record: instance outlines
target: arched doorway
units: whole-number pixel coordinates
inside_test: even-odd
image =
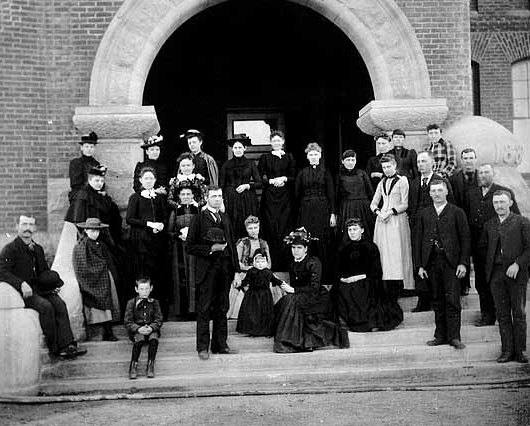
[[[138,145],[141,138],[158,130],[159,126],[154,107],[143,103],[147,78],[155,60],[170,37],[189,20],[209,9],[232,0],[125,0],[105,32],[95,58],[90,82],[89,105],[77,107],[72,121],[82,133],[94,129],[104,143],[99,150],[101,160],[113,170],[113,197],[120,205],[125,206],[130,189],[131,168],[141,155]],[[432,99],[429,75],[420,44],[411,25],[394,0],[269,0],[270,7],[282,10],[292,3],[307,7],[343,32],[360,54],[370,77],[374,100],[345,120],[357,120],[357,124],[364,133],[371,134],[397,127],[417,133],[431,122],[443,122],[448,113],[445,99]],[[242,9],[259,5],[262,0],[249,0],[240,3]],[[304,36],[313,36],[311,28],[304,30]]]
[[[306,7],[285,1],[279,8],[277,1],[263,0],[255,1],[233,0],[210,8],[194,16],[176,30],[161,48],[148,74],[143,95],[143,105],[154,105],[159,123],[166,142],[166,157],[171,163],[176,154],[186,149],[178,140],[178,134],[188,128],[198,128],[206,132],[205,149],[221,161],[226,157],[226,147],[221,142],[227,138],[227,115],[273,113],[281,117],[287,137],[288,149],[294,153],[300,166],[305,165],[303,148],[310,141],[317,141],[323,145],[328,167],[337,170],[341,149],[352,148],[358,152],[361,165],[372,151],[371,138],[357,127],[354,120],[356,113],[374,97],[370,77],[364,61],[349,38],[326,18]]]

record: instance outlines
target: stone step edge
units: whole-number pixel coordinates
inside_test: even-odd
[[[231,379],[239,378],[241,375],[224,375],[217,378],[222,382],[198,386],[193,390],[174,390],[184,383],[203,380],[203,376],[211,378],[210,374],[198,375],[162,375],[150,380],[140,375],[136,381],[130,381],[127,376],[93,379],[77,378],[42,381],[40,388],[41,395],[72,395],[86,395],[116,393],[125,393],[120,399],[128,395],[140,399],[143,392],[138,390],[137,385],[147,387],[146,397],[155,398],[161,395],[176,397],[225,395],[234,394],[287,393],[293,393],[293,386],[311,393],[332,393],[334,387],[344,392],[357,392],[371,389],[390,390],[404,387],[410,390],[421,388],[487,385],[498,384],[505,388],[507,384],[517,385],[530,383],[530,369],[520,364],[511,363],[502,365],[486,361],[479,361],[472,363],[455,361],[444,365],[434,362],[427,362],[397,368],[381,367],[346,369],[329,368],[316,371],[308,371],[302,368],[298,371],[291,369],[287,372],[272,374],[264,372],[242,372],[243,376],[253,379],[265,377],[269,380],[279,380],[267,385],[263,383],[226,383]],[[354,379],[376,379],[395,372],[401,373],[393,381],[387,378],[385,383],[352,385],[337,384],[336,376],[345,380]],[[302,377],[306,379],[320,376],[319,385],[310,387],[301,383],[297,378]],[[440,380],[440,377],[447,378],[450,374],[454,374],[461,380]],[[333,383],[328,383],[323,387],[323,376],[328,376],[328,380],[333,378]],[[433,382],[427,380],[426,375],[438,373]],[[58,392],[53,389],[69,389],[78,388],[73,392]],[[458,373],[462,370],[476,373],[472,376]],[[87,387],[93,389],[82,391],[78,390]],[[243,388],[252,386],[251,391]],[[414,376],[422,376],[418,379],[414,380]],[[210,388],[215,386],[215,392]],[[285,383],[280,383],[282,378]],[[259,385],[259,390],[254,389]]]

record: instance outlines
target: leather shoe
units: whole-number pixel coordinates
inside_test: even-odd
[[[457,339],[453,339],[448,343],[456,349],[461,350],[465,348],[467,346],[461,342],[461,341]]]
[[[516,353],[513,359],[517,362],[520,363],[528,363],[528,358],[522,353]]]
[[[102,340],[105,341],[114,342],[118,341],[118,338],[114,335],[112,331],[108,332],[103,333]]]
[[[198,355],[201,360],[208,360],[210,356],[208,351],[200,351],[199,350]]]
[[[495,319],[492,319],[486,316],[481,316],[481,317],[475,324],[476,328],[477,327],[491,326],[495,324]]]
[[[506,363],[512,360],[512,353],[508,352],[502,352],[501,354],[496,360],[497,363]]]
[[[232,349],[227,346],[227,347],[217,350],[216,351],[212,350],[212,353],[215,354],[236,354],[240,353],[236,350]]]
[[[429,346],[437,346],[444,345],[448,344],[447,340],[439,338],[435,338],[435,339],[428,341],[425,343]]]

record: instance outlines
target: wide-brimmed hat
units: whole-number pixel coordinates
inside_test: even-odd
[[[86,229],[104,229],[109,227],[109,225],[107,224],[102,223],[100,219],[98,218],[87,218],[85,222],[83,222],[76,224],[79,228]]]
[[[159,135],[160,136],[154,135],[150,137],[146,140],[145,140],[141,146],[141,148],[145,150],[151,147],[156,146],[160,147],[162,146],[163,136]]]
[[[239,134],[234,134],[234,136],[226,141],[227,144],[231,147],[237,142],[239,142],[245,146],[247,146],[251,144],[251,138],[247,135],[243,133]]]
[[[107,167],[103,166],[104,165],[101,165],[92,167],[88,170],[88,172],[89,175],[100,176],[105,176],[107,171]]]
[[[301,227],[291,232],[284,238],[284,242],[288,245],[299,244],[306,246],[310,245],[311,241],[319,239],[318,238],[312,237],[305,227]]]
[[[98,143],[98,137],[96,133],[92,131],[88,134],[82,135],[79,144],[89,143],[94,145]]]
[[[182,139],[186,140],[192,137],[197,137],[202,138],[202,132],[196,129],[189,129],[180,135],[179,136],[180,139]]]
[[[219,228],[209,228],[204,239],[209,242],[216,243],[222,243],[220,244],[226,243],[225,235],[223,230]]]
[[[63,280],[62,280],[57,272],[52,270],[46,270],[39,274],[37,278],[37,282],[38,292],[42,294],[42,293],[46,293],[51,292],[58,288],[63,286],[64,284]]]

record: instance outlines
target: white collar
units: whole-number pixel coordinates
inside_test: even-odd
[[[282,156],[285,155],[285,151],[280,149],[281,150],[275,150],[271,151],[271,154],[275,156],[276,156],[281,159]]]
[[[432,178],[434,174],[434,173],[432,170],[431,173],[428,175],[421,175],[421,180],[427,179],[427,182],[429,182]]]
[[[436,211],[439,216],[441,213],[447,205],[448,203],[446,202],[442,205],[438,206],[434,205]]]
[[[140,194],[141,196],[148,199],[154,199],[156,196],[157,195],[154,189],[149,190],[145,189],[140,192]]]

